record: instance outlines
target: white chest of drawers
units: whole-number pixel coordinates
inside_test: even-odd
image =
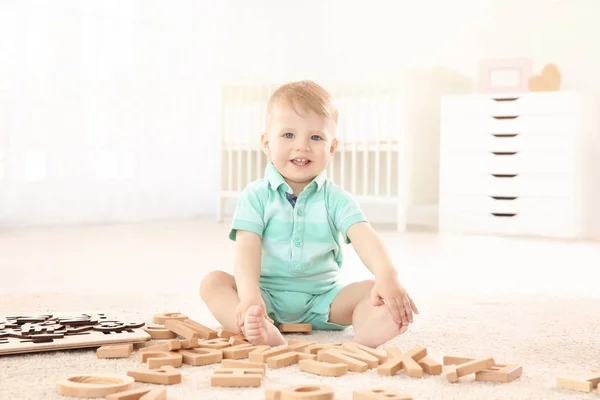
[[[600,107],[595,98],[578,92],[549,92],[493,95],[464,95],[443,97],[441,108],[439,223],[439,232],[477,233],[574,238],[600,238]]]

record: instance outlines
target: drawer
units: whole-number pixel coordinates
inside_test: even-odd
[[[575,200],[571,198],[551,197],[545,197],[501,196],[465,195],[449,195],[440,197],[440,213],[467,212],[502,214],[509,216],[513,214],[574,214],[576,209],[575,204]]]
[[[507,151],[503,150],[493,151],[466,149],[453,151],[445,149],[441,156],[441,163],[444,176],[456,175],[462,176],[474,170],[482,173],[495,174],[517,174],[528,173],[555,174],[574,173],[577,169],[577,161],[573,155],[532,150],[514,151]]]
[[[489,174],[478,172],[467,172],[460,174],[448,174],[443,170],[440,179],[440,195],[467,195],[506,196],[549,197],[559,197],[574,198],[576,186],[575,174],[549,174],[531,173],[509,174]]]
[[[528,132],[500,133],[488,133],[481,130],[459,130],[460,134],[454,134],[451,132],[446,132],[442,139],[441,146],[443,150],[459,151],[463,149],[468,150],[499,151],[509,151],[538,150],[546,152],[558,152],[564,154],[574,154],[577,149],[576,141],[572,134],[558,133],[539,134]]]
[[[440,231],[445,232],[450,232],[473,233],[527,236],[563,237],[564,238],[578,236],[579,230],[575,219],[568,214],[523,213],[510,216],[497,216],[484,212],[461,212],[448,213],[440,213],[439,226]]]
[[[448,96],[442,98],[441,107],[441,112],[442,116],[459,114],[464,115],[483,115],[494,116],[519,115],[541,115],[574,114],[578,113],[581,108],[585,98],[581,93],[563,91],[557,92],[494,95],[492,94]]]
[[[446,137],[471,137],[475,135],[488,134],[498,134],[502,135],[519,134],[538,134],[542,135],[557,134],[561,134],[569,136],[573,140],[577,140],[582,128],[580,118],[576,115],[529,115],[515,114],[503,117],[478,115],[468,116],[456,114],[443,119],[441,127],[442,135]]]

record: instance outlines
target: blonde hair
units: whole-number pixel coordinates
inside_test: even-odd
[[[312,111],[321,117],[331,118],[337,125],[339,116],[338,110],[334,103],[332,95],[326,89],[314,82],[309,80],[303,80],[287,83],[278,88],[271,96],[268,103],[266,121],[268,127],[271,111],[275,106],[282,105],[292,107],[299,115],[298,107],[304,111]]]

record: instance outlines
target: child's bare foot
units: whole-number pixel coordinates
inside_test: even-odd
[[[401,334],[405,333],[408,327],[399,325],[394,321],[390,312],[386,306],[376,306],[378,307],[373,307],[367,319],[357,328],[355,325],[355,330],[354,341],[358,343],[372,348],[376,348]]]
[[[255,306],[249,308],[246,312],[244,323],[242,330],[247,341],[254,345],[262,345],[277,346],[285,344],[284,338],[279,330],[269,321],[262,316],[262,311],[259,306]]]

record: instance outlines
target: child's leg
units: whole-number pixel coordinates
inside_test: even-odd
[[[205,276],[200,286],[200,294],[202,299],[218,322],[227,330],[234,332],[240,332],[236,319],[235,310],[239,303],[237,288],[234,277],[229,274],[222,271],[212,271]]]
[[[206,275],[201,284],[200,293],[202,298],[215,318],[225,329],[235,332],[241,332],[236,320],[236,308],[240,302],[234,277],[222,271],[214,271]],[[246,312],[244,324],[244,335],[249,342],[255,345],[264,344],[275,346],[285,343],[283,337],[279,331],[271,322],[260,316],[260,309],[257,307],[251,307]]]
[[[335,298],[331,305],[329,321],[334,323],[344,325],[349,324],[353,325],[355,334],[354,341],[370,347],[375,348],[394,338],[400,334],[405,332],[407,328],[396,323],[388,309],[385,305],[381,306],[372,306],[370,296],[375,281],[364,281],[353,283],[344,288]]]

